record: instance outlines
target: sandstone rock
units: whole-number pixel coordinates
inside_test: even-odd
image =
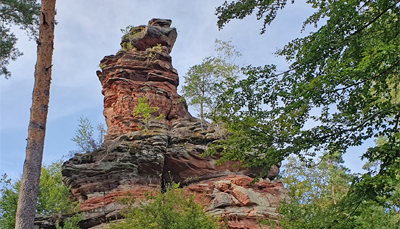
[[[286,197],[287,191],[283,186],[281,182],[272,182],[264,180],[251,185],[252,178],[242,175],[229,175],[224,177],[213,179],[189,186],[184,189],[196,194],[196,201],[207,206],[207,211],[215,215],[222,217],[222,221],[227,223],[229,228],[233,228],[237,229],[244,228],[259,228],[258,219],[268,219],[273,221],[277,221],[278,217],[276,210],[281,200]],[[238,181],[246,181],[244,182],[236,182]],[[262,228],[270,228],[266,226]]]
[[[167,19],[153,19],[149,21],[148,26],[139,26],[134,28],[127,34],[123,37],[121,43],[121,47],[124,47],[124,44],[129,43],[139,51],[143,51],[147,49],[158,45],[159,44],[166,47],[168,55],[172,49],[177,37],[177,33],[175,28],[170,28],[172,21]]]
[[[71,186],[71,192],[81,203],[81,210],[85,212],[86,225],[97,225],[108,219],[118,219],[121,206],[115,204],[117,198],[125,196],[128,192],[140,200],[146,191],[158,190],[171,181],[186,185],[188,190],[198,194],[197,201],[209,206],[210,212],[226,216],[230,220],[232,216],[245,218],[254,217],[253,221],[262,214],[270,215],[271,210],[265,210],[265,208],[275,207],[281,199],[283,187],[282,183],[273,183],[268,180],[263,180],[252,185],[253,178],[246,176],[255,173],[251,169],[240,167],[239,162],[227,162],[218,167],[215,162],[219,156],[200,156],[211,142],[219,138],[214,126],[208,125],[205,130],[200,131],[195,127],[201,124],[197,122],[181,121],[173,124],[171,130],[138,131],[121,135],[117,139],[108,141],[100,150],[83,154],[78,154],[64,164],[62,172],[65,183]]]
[[[203,204],[210,213],[220,216],[228,223],[229,228],[256,228],[258,218],[277,220],[276,207],[285,195],[285,190],[282,183],[268,181],[279,174],[279,165],[273,166],[266,179],[252,184],[253,178],[259,175],[263,168],[243,168],[239,162],[227,162],[217,165],[216,161],[221,157],[217,154],[208,157],[202,155],[210,145],[220,140],[224,134],[218,127],[192,117],[189,113],[186,102],[177,94],[179,78],[171,63],[170,52],[176,39],[176,29],[170,28],[171,20],[161,19],[152,19],[147,26],[136,27],[123,37],[121,44],[131,44],[132,49],[119,51],[116,55],[106,56],[100,63],[101,71],[96,72],[103,87],[104,103],[104,114],[108,128],[105,142],[99,150],[76,155],[64,164],[62,171],[64,183],[70,186],[72,195],[80,201],[84,220],[80,224],[81,228],[101,228],[104,222],[121,219],[120,212],[123,206],[117,203],[117,199],[129,193],[137,199],[142,199],[145,192],[159,190],[172,181],[181,184],[189,192],[196,194],[195,202]],[[144,125],[142,118],[133,116],[139,98],[146,96],[149,106],[159,108],[152,116],[165,115],[165,120],[147,122],[148,131],[142,131],[140,127]]]
[[[155,118],[161,114],[165,115],[165,123],[169,128],[173,121],[181,119],[193,120],[192,116],[188,112],[186,103],[177,93],[177,87],[179,84],[179,77],[172,65],[172,60],[169,55],[175,42],[177,35],[175,28],[170,28],[171,20],[161,19],[152,19],[147,26],[140,26],[133,28],[130,32],[122,38],[121,45],[124,48],[115,55],[106,56],[100,63],[101,71],[96,72],[103,87],[104,103],[104,114],[108,128],[107,133],[106,140],[114,139],[123,134],[139,130],[143,123],[132,115],[138,103],[138,98],[145,96],[148,102],[151,107],[158,107],[158,111],[152,114]],[[126,49],[128,42],[132,47],[132,49]]]
[[[225,193],[218,193],[216,194],[211,206],[210,205],[211,209],[227,207],[232,205],[233,201],[229,194]]]

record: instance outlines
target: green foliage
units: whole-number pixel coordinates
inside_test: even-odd
[[[151,47],[150,51],[158,53],[161,53],[162,52],[162,48],[161,44],[157,44],[157,46],[155,46]]]
[[[121,44],[122,50],[127,51],[133,50],[135,51],[137,50],[136,47],[133,46],[132,43],[128,42],[125,42]]]
[[[78,128],[75,133],[75,137],[71,139],[71,140],[75,142],[78,147],[78,149],[70,152],[71,153],[83,153],[93,151],[99,149],[103,143],[106,132],[105,128],[103,124],[99,124],[97,127],[98,133],[99,134],[97,140],[94,139],[94,130],[89,119],[86,117],[80,117],[79,122]]]
[[[367,202],[363,202],[358,211],[357,211],[357,215],[352,218],[354,221],[355,229],[371,229],[375,228],[386,229],[396,229],[400,228],[400,216],[397,211],[396,207],[391,203],[387,204],[390,206],[386,207],[377,205],[374,201],[369,201]]]
[[[354,203],[347,195],[351,187],[350,183],[356,176],[349,173],[349,170],[342,165],[342,160],[339,153],[331,155],[325,155],[320,158],[321,162],[310,167],[293,156],[289,157],[281,174],[285,186],[290,190],[288,199],[281,204],[278,210],[281,215],[279,219],[279,225],[283,228],[324,228],[351,229],[356,228],[360,229],[365,228],[398,228],[400,225],[400,216],[395,209],[399,207],[394,202],[388,201],[385,207],[374,201],[364,201],[358,206],[346,207]]]
[[[234,64],[235,58],[240,57],[241,55],[230,42],[217,40],[215,41],[217,56],[215,57],[206,57],[201,64],[190,67],[184,78],[184,84],[182,88],[182,93],[189,105],[192,105],[198,108],[200,112],[199,116],[203,121],[206,116],[206,111],[210,112],[214,110],[215,104],[215,98],[229,87],[238,77],[241,68],[238,65]]]
[[[133,114],[133,116],[139,116],[143,119],[145,126],[144,125],[145,131],[148,131],[149,123],[152,117],[152,115],[150,115],[158,110],[158,107],[150,107],[149,103],[145,101],[148,99],[144,96],[143,97],[138,99],[138,106],[135,108],[135,112]],[[159,116],[154,119],[156,120],[160,120],[166,117],[162,114],[159,115]]]
[[[63,227],[62,227],[58,224],[56,225],[56,229],[79,229],[82,227],[79,227],[79,222],[83,219],[82,214],[77,214],[69,218],[63,223]]]
[[[132,43],[131,43],[138,34],[142,32],[145,28],[146,27],[142,26],[135,27],[131,25],[130,25],[125,28],[126,29],[121,29],[121,32],[124,34],[123,39],[124,40],[128,40],[128,42],[125,42],[121,43],[121,49],[125,51],[129,51],[132,50],[136,51],[137,50],[136,47],[134,47]]]
[[[62,181],[61,166],[62,168],[62,161],[58,161],[53,163],[46,167],[42,167],[41,174],[41,178],[39,189],[39,194],[37,208],[37,213],[43,215],[50,215],[54,216],[59,215],[62,213],[69,213],[74,212],[79,203],[75,202],[71,202],[69,199],[70,195],[70,188],[65,186]]]
[[[99,63],[99,67],[103,70],[103,68],[107,67],[106,66],[106,64],[105,63],[101,63],[100,65]]]
[[[71,139],[71,140],[75,142],[79,149],[77,149],[81,152],[93,151],[94,150],[93,141],[93,127],[89,119],[85,117],[80,117],[79,122],[78,128],[75,133],[75,137]]]
[[[140,229],[144,228],[151,229],[207,229],[218,228],[218,219],[213,217],[204,211],[203,206],[199,205],[194,202],[194,195],[190,195],[183,190],[178,188],[180,184],[174,184],[164,193],[159,192],[155,193],[149,192],[145,194],[145,201],[137,201],[132,197],[127,197],[121,201],[128,206],[124,210],[125,221],[120,223],[111,225],[111,229]]]
[[[162,52],[162,48],[161,44],[157,44],[157,46],[154,46],[150,48],[149,58],[147,62],[147,66],[148,66],[150,62],[155,63],[159,61],[160,60],[156,60],[154,59],[158,56],[156,55],[159,54]]]
[[[275,54],[285,57],[290,64],[289,71],[277,72],[275,64],[262,67],[249,67],[244,71],[247,78],[236,83],[219,98],[215,120],[224,122],[233,137],[239,138],[240,134],[247,133],[242,141],[228,140],[213,148],[226,155],[226,159],[243,159],[249,166],[265,164],[264,173],[272,166],[293,153],[304,161],[308,161],[319,152],[346,153],[349,147],[360,146],[367,140],[381,136],[387,138],[386,143],[369,149],[362,157],[372,163],[379,162],[379,168],[374,172],[369,172],[354,179],[346,198],[355,206],[360,206],[363,201],[375,201],[384,206],[387,201],[391,201],[400,180],[399,172],[400,164],[400,140],[399,136],[400,104],[398,100],[399,93],[400,41],[400,9],[398,1],[390,0],[358,1],[306,1],[316,10],[302,25],[317,24],[322,17],[327,22],[303,38],[296,38]],[[259,1],[246,0],[227,3],[217,9],[220,27],[234,18],[244,18],[258,8],[258,19],[264,18],[264,28],[272,22],[278,11],[286,5],[287,1]]]
[[[36,214],[55,216],[53,217],[59,217],[63,214],[67,214],[74,213],[79,207],[79,203],[75,201],[70,201],[70,189],[64,185],[62,181],[61,168],[62,162],[59,161],[47,166],[42,167],[39,189],[39,193]],[[5,174],[0,181],[0,229],[15,228],[15,218],[19,192],[20,180],[13,182],[9,179],[7,179],[7,175]]]
[[[183,96],[178,99],[178,103],[186,103],[186,100]]]
[[[129,25],[124,29],[120,29],[123,34],[124,35],[128,35],[135,27],[133,25]]]
[[[321,163],[308,168],[305,163],[300,162],[296,157],[289,157],[287,164],[284,165],[284,171],[281,173],[283,182],[290,191],[288,201],[282,203],[279,209],[280,214],[286,216],[280,218],[279,221],[283,228],[330,228],[330,224],[336,220],[342,221],[346,217],[346,213],[337,211],[339,207],[338,203],[342,200],[344,195],[348,192],[352,178],[347,169],[340,165],[340,159],[338,155],[332,156],[326,155],[320,159]]]
[[[35,0],[26,0],[22,1],[18,0],[2,0],[0,7],[0,16],[2,23],[0,27],[0,34],[1,38],[0,45],[0,75],[4,75],[8,79],[12,74],[8,71],[7,66],[11,60],[17,60],[15,59],[23,54],[15,47],[18,39],[16,38],[15,34],[10,31],[12,25],[18,26],[20,29],[25,30],[27,35],[31,38],[38,38],[38,32],[40,9],[40,4]]]
[[[15,225],[15,219],[18,201],[18,193],[20,182],[18,181],[13,183],[11,180],[7,178],[7,174],[4,174],[1,179],[0,182],[1,187],[0,192],[1,193],[0,198],[0,228],[8,229],[8,228],[12,229]]]

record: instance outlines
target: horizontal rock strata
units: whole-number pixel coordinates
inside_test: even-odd
[[[165,118],[165,123],[170,125],[174,121],[180,119],[189,119],[193,117],[188,112],[186,102],[177,93],[177,87],[179,84],[179,77],[177,71],[173,68],[171,56],[169,55],[177,37],[176,28],[170,28],[171,21],[163,19],[152,19],[147,26],[139,26],[131,29],[129,33],[123,36],[121,43],[122,49],[115,55],[106,56],[100,63],[101,71],[96,71],[103,88],[104,102],[104,114],[108,128],[106,140],[114,139],[120,135],[134,131],[138,131],[143,123],[132,115],[137,107],[139,98],[145,96],[150,107],[158,107],[157,111],[153,113],[153,117],[158,117],[161,113]]]
[[[146,191],[158,190],[168,183],[173,181],[186,186],[195,193],[200,193],[198,187],[207,186],[207,193],[213,188],[214,182],[223,180],[230,175],[242,175],[247,179],[239,184],[237,180],[227,186],[226,191],[237,185],[252,189],[249,184],[253,177],[257,175],[261,168],[242,168],[238,162],[225,162],[218,166],[216,162],[218,155],[210,156],[202,156],[209,144],[217,141],[221,137],[220,132],[215,126],[200,121],[196,122],[182,120],[172,123],[172,130],[160,130],[138,131],[122,135],[116,139],[107,142],[100,150],[77,155],[65,163],[62,170],[64,182],[71,187],[71,191],[75,198],[81,202],[81,210],[85,212],[85,218],[92,220],[84,225],[94,226],[108,219],[117,219],[122,206],[116,203],[116,198],[125,196],[128,192],[140,200]],[[217,210],[211,212],[218,215],[224,215],[231,220],[234,212],[228,213],[233,206],[218,202],[219,198],[224,198],[217,195],[217,201],[212,204],[216,208],[226,207],[230,208],[225,212]],[[235,212],[249,207],[254,202],[248,203],[240,197],[239,189],[231,189],[233,194],[238,197],[245,208],[235,205]],[[273,179],[278,173],[279,169],[277,166],[269,173],[268,178]],[[162,123],[153,122],[150,128],[154,126],[162,126]],[[280,192],[276,193],[278,200],[280,197]],[[245,195],[249,193],[242,190]]]
[[[79,200],[83,217],[80,228],[105,228],[108,221],[123,220],[120,213],[123,207],[117,200],[129,194],[137,199],[143,199],[145,191],[160,191],[170,182],[180,183],[187,191],[196,195],[196,202],[204,205],[206,210],[219,217],[231,228],[257,228],[259,219],[277,220],[276,206],[286,196],[282,183],[268,181],[279,175],[279,166],[274,166],[263,180],[251,185],[253,178],[259,175],[263,168],[243,168],[239,162],[225,162],[217,166],[218,155],[202,156],[210,145],[225,137],[223,131],[218,127],[192,117],[189,113],[186,102],[177,93],[179,78],[177,72],[172,66],[170,54],[177,36],[176,29],[170,27],[172,21],[163,19],[152,19],[147,26],[133,27],[122,39],[121,44],[122,50],[115,55],[104,57],[100,64],[101,70],[96,73],[103,87],[104,103],[104,114],[108,129],[105,143],[98,151],[77,154],[63,165],[62,172],[64,183],[70,186],[73,197]],[[141,97],[146,97],[146,102],[152,107],[158,107],[152,115],[153,120],[146,123],[143,117],[133,115]],[[36,221],[39,228],[55,228],[50,219],[41,217]],[[158,122],[153,119],[161,114],[166,117]]]

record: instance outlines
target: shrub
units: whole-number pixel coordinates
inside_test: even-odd
[[[170,188],[164,193],[160,192],[149,192],[145,194],[145,201],[136,201],[133,197],[129,196],[121,200],[121,202],[127,205],[123,214],[125,218],[124,222],[110,225],[112,229],[140,229],[144,228],[149,229],[157,229],[161,228],[166,229],[211,229],[218,228],[218,219],[205,212],[202,205],[196,204],[194,201],[194,195],[190,195],[182,189],[178,189],[179,184],[172,184]]]
[[[42,167],[39,189],[39,193],[36,213],[38,214],[59,217],[64,214],[70,214],[75,212],[79,207],[78,202],[70,200],[70,188],[64,185],[62,181],[61,170],[62,161],[58,161],[51,164],[51,165]],[[14,182],[10,179],[8,179],[5,173],[0,180],[0,229],[11,229],[15,227],[15,219],[17,207],[19,193],[20,179]]]
[[[150,107],[149,103],[145,101],[148,99],[144,96],[143,97],[138,99],[138,105],[135,109],[133,116],[138,116],[142,118],[143,118],[145,131],[148,131],[149,123],[151,119],[151,114],[157,111],[158,109],[158,107]],[[159,116],[154,119],[156,120],[160,120],[166,117],[162,114],[159,115]],[[140,128],[143,128],[141,125]]]

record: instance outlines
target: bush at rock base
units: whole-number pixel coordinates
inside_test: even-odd
[[[194,203],[194,195],[190,195],[183,190],[178,188],[180,184],[172,184],[168,190],[164,193],[160,192],[156,193],[148,192],[145,195],[145,200],[141,201],[136,201],[133,197],[128,196],[119,201],[127,205],[123,214],[125,218],[124,222],[110,225],[112,229],[140,229],[144,228],[151,229],[157,229],[161,228],[166,229],[214,229],[218,228],[219,219],[210,215],[203,210],[204,206]]]

